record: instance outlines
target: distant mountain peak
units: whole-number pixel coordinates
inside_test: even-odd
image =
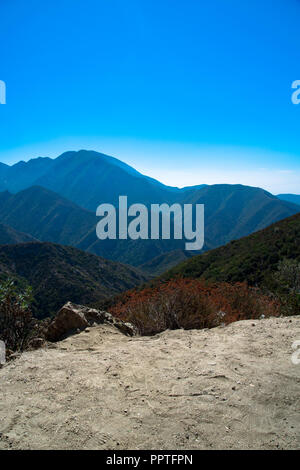
[[[300,195],[294,194],[280,194],[276,197],[282,200],[290,202],[295,204],[300,205]]]

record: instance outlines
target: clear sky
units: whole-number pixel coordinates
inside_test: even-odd
[[[239,183],[263,187],[274,193],[285,192],[300,193],[300,105],[291,104],[292,82],[300,78],[300,0],[68,0],[0,0],[0,79],[7,83],[7,105],[0,105],[0,161],[9,163],[38,156],[56,157],[65,150],[91,148],[120,158],[139,170],[168,184],[179,186],[206,183]]]

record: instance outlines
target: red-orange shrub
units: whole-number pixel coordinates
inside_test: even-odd
[[[266,317],[279,315],[279,305],[275,300],[263,294],[257,289],[249,286],[245,283],[232,284],[224,283],[208,283],[203,280],[179,279],[163,282],[156,287],[145,289],[141,291],[129,291],[109,310],[113,315],[132,323],[138,328],[140,334],[147,335],[155,334],[164,330],[181,328],[190,329],[210,328],[223,323],[227,324],[238,320],[259,318],[262,314]]]

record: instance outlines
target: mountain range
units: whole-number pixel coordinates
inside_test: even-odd
[[[12,166],[1,164],[0,169],[0,191],[8,190],[9,192],[16,193],[32,186],[41,186],[50,190],[86,209],[95,212],[100,203],[110,203],[117,206],[119,195],[128,195],[128,204],[139,203],[147,205],[154,203],[173,203],[202,186],[190,187],[181,189],[167,186],[149,177],[143,175],[128,165],[113,157],[92,151],[81,150],[66,152],[55,159],[44,158],[40,157],[26,162],[22,161]]]
[[[176,254],[184,253],[184,240],[107,240],[101,241],[97,238],[95,229],[98,219],[95,214],[83,208],[47,189],[38,186],[34,186],[14,194],[6,191],[0,194],[0,221],[16,231],[21,232],[41,241],[47,241],[75,247],[103,257],[109,259],[144,268],[149,273],[145,263],[151,263],[154,258],[161,257],[159,269],[152,272],[156,275],[170,266],[170,255],[163,261],[164,255],[172,252],[174,265],[182,260],[181,255],[177,258]],[[262,189],[235,185],[216,185],[202,188],[185,198],[181,203],[205,203],[205,250],[210,249],[221,245],[233,239],[239,238],[262,228],[276,221],[291,215],[299,211],[299,207],[290,203],[279,200]],[[191,252],[184,255],[188,257],[195,253]]]
[[[172,249],[181,248],[185,245],[182,240],[108,240],[100,241],[96,234],[96,225],[99,220],[94,213],[90,212],[47,189],[37,186],[33,186],[16,194],[12,194],[6,191],[0,194],[0,220],[7,225],[18,231],[24,232],[41,241],[48,241],[65,245],[69,245],[109,259],[131,264],[136,266]]]
[[[119,195],[128,195],[128,204],[142,203],[148,206],[153,203],[205,204],[205,241],[204,252],[264,228],[273,223],[299,212],[300,206],[294,203],[275,196],[259,188],[239,185],[202,185],[180,189],[167,186],[153,179],[143,175],[119,160],[96,152],[83,150],[78,152],[67,152],[55,159],[39,158],[9,166],[0,164],[0,222],[11,229],[28,237],[17,241],[29,241],[33,239],[70,246],[116,261],[142,268],[147,274],[156,275],[196,253],[187,253],[184,248],[185,240],[98,240],[95,229],[98,219],[95,214],[95,210],[98,205],[105,202],[117,205]],[[7,234],[2,243],[14,243],[17,238]]]

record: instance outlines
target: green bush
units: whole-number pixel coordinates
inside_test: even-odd
[[[275,273],[274,278],[275,283],[277,283],[277,289],[282,306],[282,313],[285,315],[295,315],[300,314],[300,262],[297,260],[288,259],[284,259],[278,263],[278,271]]]

